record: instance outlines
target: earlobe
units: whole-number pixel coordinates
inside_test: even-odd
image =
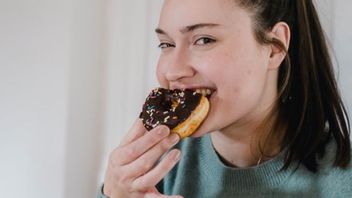
[[[289,48],[290,38],[290,29],[288,25],[284,22],[278,22],[272,29],[268,36],[271,38],[272,42],[271,46],[270,63],[270,67],[271,69],[275,69],[279,67],[284,59]]]

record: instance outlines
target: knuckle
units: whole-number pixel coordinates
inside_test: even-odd
[[[133,191],[144,191],[149,188],[150,188],[150,184],[149,186],[148,183],[147,183],[145,178],[144,177],[140,177],[142,178],[139,178],[135,180],[131,183],[130,189]]]
[[[118,161],[115,157],[111,156],[110,156],[108,164],[109,167],[114,170],[115,168],[119,166],[119,162]]]
[[[117,150],[115,150],[110,154],[109,159],[109,166],[111,166],[113,168],[119,167],[120,165],[119,159],[118,155],[119,157],[119,151]]]
[[[124,171],[122,166],[116,166],[109,164],[107,173],[112,180],[117,182],[121,182],[125,183],[130,178],[128,173],[125,171]]]
[[[160,142],[160,146],[159,146],[161,151],[166,151],[171,148],[173,144],[172,141],[171,142],[169,138],[167,139],[166,139]]]
[[[123,153],[125,155],[131,157],[137,157],[138,153],[138,148],[137,150],[136,146],[131,146],[127,148],[126,148]]]
[[[112,167],[114,168],[110,168],[111,175],[114,180],[119,181],[122,177],[123,179],[124,174],[123,176],[122,172],[120,168],[118,168]]]
[[[161,137],[155,134],[156,133],[153,134],[151,133],[148,139],[150,139],[147,141],[151,144],[154,144],[159,141],[160,141]]]
[[[130,179],[128,175],[126,174],[119,174],[118,178],[117,179],[118,182],[120,186],[126,186],[126,182],[127,184]]]
[[[174,163],[170,158],[168,155],[167,158],[166,156],[163,160],[163,161],[164,162],[159,164],[160,168],[160,169],[165,170],[167,170],[174,165]]]
[[[160,142],[158,146],[160,151],[163,152],[169,149],[170,145],[168,141],[166,140],[164,140]]]
[[[144,189],[146,188],[144,184],[143,186],[143,178],[139,178],[139,179],[133,181],[131,188],[131,189],[138,190]]]
[[[146,162],[140,163],[138,165],[139,170],[145,173],[146,172],[150,170],[154,164],[148,161],[144,161]]]
[[[130,174],[125,173],[119,169],[120,170],[115,170],[113,173],[114,178],[113,179],[117,185],[118,186],[123,187],[127,186],[127,185],[130,181],[131,179],[129,175]]]

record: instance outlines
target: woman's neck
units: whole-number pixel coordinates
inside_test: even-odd
[[[254,166],[268,160],[280,152],[280,137],[271,137],[267,139],[269,132],[268,128],[264,129],[265,128],[259,127],[261,122],[257,122],[258,124],[251,122],[246,123],[239,126],[225,129],[211,133],[211,137],[213,145],[216,151],[224,163],[230,166],[237,167],[241,168]],[[265,126],[271,126],[270,124]]]

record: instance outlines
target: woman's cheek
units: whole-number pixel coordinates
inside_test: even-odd
[[[198,68],[197,70],[202,72],[205,76],[210,78],[214,78],[214,76],[221,76],[221,72],[222,73],[227,70],[225,62],[222,56],[217,53],[208,53],[210,54],[206,54],[197,62],[202,63],[197,66]]]
[[[162,60],[159,59],[159,61],[157,65],[156,72],[156,76],[158,81],[161,86],[162,87],[166,88],[168,87],[168,83],[166,78],[165,77],[165,70],[164,72],[165,68],[164,69],[163,64]]]

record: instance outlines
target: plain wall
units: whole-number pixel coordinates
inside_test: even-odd
[[[104,62],[104,31],[106,18],[105,14],[106,2],[98,0],[0,0],[0,196],[4,197],[49,198],[92,197],[96,193],[98,172],[102,147],[103,132],[102,128],[104,96],[103,86]]]
[[[59,198],[63,197],[63,193],[66,135],[68,103],[68,80],[70,56],[70,22],[71,6],[68,0],[58,1],[38,1],[30,0],[26,1],[12,0],[0,2],[0,139],[0,197],[48,197]]]
[[[146,1],[132,0],[0,0],[0,191],[1,197],[52,198],[78,198],[94,197],[98,186],[102,182],[109,153],[116,147],[132,123],[137,117],[144,99],[149,90],[157,85],[155,74],[155,67],[159,51],[157,47],[158,43],[154,31],[157,25],[159,10],[163,0],[152,0]],[[352,2],[347,0],[318,0],[318,5],[323,24],[336,55],[339,83],[350,114],[352,110],[352,78],[352,58],[349,54],[352,50],[352,27],[347,24],[352,15],[351,10]]]
[[[346,104],[349,112],[350,118],[352,115],[352,77],[351,79],[352,71],[352,58],[351,54],[352,50],[352,27],[349,22],[352,17],[352,13],[350,9],[348,9],[352,7],[352,1],[346,0],[340,0],[334,1],[333,24],[333,34],[332,45],[333,45],[337,62],[337,76],[342,92],[344,101]]]

